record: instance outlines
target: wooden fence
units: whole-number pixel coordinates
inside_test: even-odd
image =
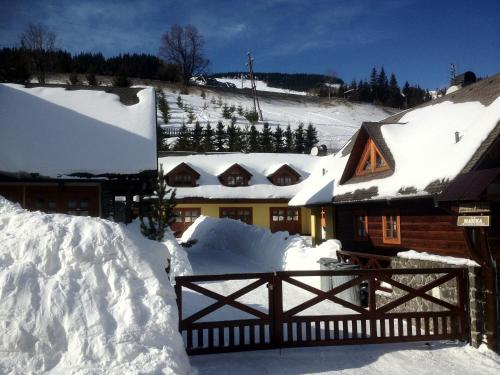
[[[393,269],[326,271],[287,271],[272,273],[191,276],[177,277],[175,288],[180,317],[179,329],[183,336],[188,354],[198,354],[305,346],[378,343],[451,339],[467,339],[465,291],[465,270],[460,268],[435,268],[431,269]],[[186,288],[217,301],[185,318],[183,314],[183,292]],[[283,308],[284,304],[283,284],[289,284],[311,293],[316,296],[287,310]],[[236,300],[263,285],[267,285],[268,311],[264,312]],[[220,282],[230,280],[250,280],[249,284],[225,297],[196,283]],[[205,316],[225,306],[229,306],[254,316],[250,319],[232,320],[200,321]],[[338,297],[338,294],[360,284],[368,286],[368,306],[361,306]],[[335,305],[349,309],[352,313],[316,315],[302,314],[305,310],[324,301],[332,301]],[[304,278],[317,276],[328,277],[346,277],[345,281],[328,291],[323,291],[303,282]],[[377,301],[376,296],[380,280],[404,291],[406,295],[394,299],[384,304]],[[438,308],[434,311],[421,311],[397,312],[391,311],[414,298],[419,298],[429,301]],[[400,275],[435,275],[433,281],[417,287],[411,287],[393,279]],[[457,292],[452,303],[428,293],[450,281],[456,282]]]

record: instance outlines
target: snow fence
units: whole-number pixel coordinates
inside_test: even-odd
[[[101,219],[25,211],[0,196],[0,373],[9,374],[40,373],[63,374],[83,373],[88,374],[142,374],[146,373],[187,374],[191,370],[181,337],[177,330],[178,316],[173,289],[164,270],[169,255],[165,245],[145,239],[141,234],[124,226]]]

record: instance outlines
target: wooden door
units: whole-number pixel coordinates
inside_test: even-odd
[[[271,207],[270,210],[270,228],[272,232],[283,231],[287,231],[291,234],[296,234],[300,233],[300,209],[291,207]]]

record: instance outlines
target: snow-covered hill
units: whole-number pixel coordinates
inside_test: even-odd
[[[310,121],[317,128],[320,141],[330,149],[337,150],[353,135],[364,121],[378,121],[392,114],[393,110],[370,104],[353,103],[340,99],[330,100],[321,98],[282,94],[275,92],[261,92],[259,94],[260,106],[262,110],[264,121],[268,121],[272,129],[279,126],[285,129],[288,124],[295,129],[301,121],[307,126]],[[162,86],[171,110],[171,119],[165,127],[170,128],[180,127],[184,121],[189,126],[194,126],[194,121],[199,121],[203,127],[209,121],[213,128],[220,119],[226,125],[230,124],[231,120],[222,118],[222,109],[224,104],[238,108],[239,106],[248,111],[253,109],[253,99],[250,94],[236,89],[228,90],[222,90],[206,87],[192,87],[188,95],[180,94],[179,89],[172,86]],[[241,127],[249,126],[249,122],[235,110],[236,124]],[[183,108],[177,106],[177,97],[181,96]],[[189,111],[193,112],[194,118],[193,122],[189,123]],[[262,121],[256,125],[259,130],[262,125]],[[206,93],[205,98],[201,97],[202,92]],[[158,113],[160,120],[162,114]]]
[[[255,81],[256,87],[258,91],[263,91],[283,93],[289,94],[300,95],[307,95],[306,92],[290,90],[268,86],[267,82],[260,80],[256,79]],[[228,78],[222,77],[224,78],[216,78],[217,81],[225,83],[231,83],[235,85],[239,89],[246,88],[251,89],[251,80],[243,78],[244,79],[232,78]]]

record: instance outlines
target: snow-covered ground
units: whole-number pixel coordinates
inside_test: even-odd
[[[173,289],[164,270],[170,253],[164,244],[148,240],[135,230],[102,219],[26,211],[0,197],[0,374],[161,374],[189,374],[191,368],[177,329],[178,315]],[[181,268],[178,262],[173,264],[176,272]],[[175,245],[176,254],[182,251]]]
[[[267,82],[255,78],[255,83],[257,91],[263,91],[283,93],[299,95],[307,95],[306,92],[290,90],[268,86]],[[216,78],[216,80],[221,82],[234,84],[238,89],[246,88],[250,89],[252,88],[250,80],[245,78],[241,79],[235,78],[228,78],[222,77],[224,78]]]
[[[392,114],[381,107],[370,104],[352,103],[342,100],[334,99],[330,102],[316,98],[292,98],[284,95],[283,98],[264,96],[259,98],[264,120],[268,122],[273,130],[279,125],[284,131],[289,123],[293,130],[302,121],[306,127],[310,121],[317,128],[320,143],[325,145],[330,149],[340,149],[358,129],[364,121],[379,121]],[[222,107],[225,102],[228,106],[240,106],[247,111],[253,109],[253,100],[251,96],[241,94],[219,91],[213,91],[208,88],[192,87],[189,95],[181,95],[183,106],[191,108],[195,118],[192,124],[188,124],[188,111],[178,107],[177,102],[179,91],[174,89],[164,89],[171,111],[171,119],[166,127],[180,127],[184,121],[189,126],[193,126],[197,119],[203,127],[209,121],[213,129],[219,120],[223,121],[224,125],[230,124],[230,120],[222,118]],[[236,124],[244,129],[250,123],[235,111],[234,115],[237,119]],[[206,98],[200,97],[201,90],[205,90]],[[256,128],[261,129],[263,122],[259,122]],[[159,113],[157,118],[161,119],[161,114]]]
[[[211,374],[336,374],[472,374],[497,374],[500,369],[500,359],[488,351],[489,357],[464,344],[456,342],[436,342],[428,343],[418,342],[406,344],[389,344],[300,348],[239,353],[194,356],[190,357],[192,366],[198,370],[200,375]],[[338,242],[329,242],[321,248],[311,249],[300,236],[290,236],[285,232],[271,233],[265,229],[247,225],[233,220],[201,217],[183,234],[182,241],[198,240],[195,245],[187,250],[194,274],[216,274],[250,272],[266,272],[285,269],[318,269],[317,258],[334,256],[339,246]],[[212,303],[212,299],[191,291],[183,295],[184,318]],[[285,310],[311,298],[312,294],[284,283],[283,293]],[[247,285],[252,281],[233,280],[224,282],[197,283],[208,289],[223,295],[227,295]],[[268,308],[266,287],[262,286],[237,300],[265,312]],[[206,321],[215,320],[243,319],[251,317],[238,310],[225,306],[202,319]],[[314,315],[351,312],[327,300],[300,313]]]

